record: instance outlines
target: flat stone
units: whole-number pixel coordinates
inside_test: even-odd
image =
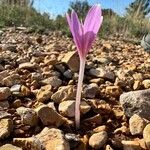
[[[43,102],[47,101],[51,98],[52,94],[51,88],[52,89],[51,85],[47,85],[42,87],[41,88],[37,93],[36,95],[37,101]]]
[[[0,122],[0,140],[4,139],[10,136],[11,133],[13,129],[13,121],[10,119],[1,119]]]
[[[122,89],[118,86],[107,86],[106,89],[106,94],[110,95],[111,96],[117,97],[121,95],[122,93]]]
[[[142,135],[143,133],[143,131],[147,123],[146,120],[145,120],[139,116],[135,114],[129,119],[129,125],[130,131],[132,135]]]
[[[76,91],[75,86],[71,85],[67,85],[69,86],[63,86],[59,88],[57,92],[54,93],[51,97],[51,98],[55,103],[59,103],[63,101],[68,100],[75,99],[76,93]]]
[[[142,83],[144,87],[144,88],[149,89],[150,87],[150,79],[147,79],[142,82]]]
[[[6,144],[2,146],[1,145],[0,150],[22,150],[22,148],[17,147],[11,144]]]
[[[150,99],[149,101],[150,93],[150,89],[146,89],[148,90],[131,91],[132,92],[123,93],[120,97],[120,102],[124,110],[125,114],[129,117],[130,117],[135,114],[136,114],[142,117],[143,118],[145,118],[149,120],[150,118],[150,111],[149,113],[150,107]]]
[[[148,149],[149,150],[150,150],[150,123],[148,124],[147,125],[144,129],[143,132],[143,137],[145,142]]]
[[[106,70],[102,69],[104,68],[99,68],[95,69],[93,68],[89,70],[89,74],[96,77],[100,77],[106,79],[115,81],[113,80],[115,80],[115,76],[114,72]]]
[[[59,114],[52,108],[48,107],[48,106],[43,104],[43,105],[37,107],[35,110],[36,111],[38,116],[43,124],[44,125],[54,125],[58,127],[63,124],[65,123],[65,121],[64,117]]]
[[[0,87],[0,102],[2,100],[6,100],[11,94],[10,88],[6,87]]]
[[[123,140],[122,142],[123,146],[123,150],[141,150],[140,144],[136,141],[127,141]]]
[[[89,144],[92,148],[97,149],[98,149],[102,148],[107,141],[108,137],[107,132],[105,131],[101,131],[103,132],[96,133],[91,136],[89,140]]]
[[[79,69],[80,62],[79,57],[76,51],[73,51],[66,53],[62,59],[61,61],[67,64],[70,70],[74,72],[77,72]]]
[[[67,100],[69,101],[64,101],[59,104],[59,108],[58,109],[61,115],[62,114],[64,116],[70,117],[74,117],[75,115],[75,101],[73,100]],[[81,113],[84,114],[88,112],[91,108],[92,107],[88,105],[85,101],[81,101],[80,110],[81,108]]]
[[[19,69],[22,69],[33,70],[37,68],[36,65],[29,62],[24,63],[20,64],[19,65]]]
[[[20,107],[16,109],[17,113],[21,116],[22,123],[26,125],[32,126],[36,126],[38,123],[38,117],[35,111],[32,109],[30,108]]]
[[[40,83],[43,85],[50,85],[55,88],[59,88],[57,87],[61,86],[62,82],[57,76],[53,76],[55,77],[50,77],[41,81]]]
[[[85,86],[83,90],[83,94],[85,98],[95,98],[96,94],[99,92],[99,88],[97,84],[93,83],[90,84]]]
[[[6,77],[2,80],[3,85],[10,87],[16,84],[20,84],[21,81],[20,76],[19,74],[13,74],[11,75],[10,75]]]
[[[65,140],[64,135],[61,130],[53,128],[45,127],[39,134],[33,137],[29,138],[14,138],[13,141],[14,144],[20,147],[22,147],[25,149],[40,150],[42,149],[49,150],[70,150],[70,148],[69,143]]]

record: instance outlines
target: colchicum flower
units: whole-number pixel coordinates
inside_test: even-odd
[[[78,53],[80,58],[80,62],[79,77],[78,82],[76,99],[75,110],[75,118],[76,128],[78,129],[80,126],[80,104],[82,88],[84,73],[86,57],[87,54],[91,48],[92,44],[95,39],[99,29],[102,23],[103,19],[101,8],[99,4],[92,6],[87,15],[85,19],[84,23],[80,22],[78,17],[75,11],[73,9],[70,17],[68,14],[66,15],[70,30],[73,36],[74,41],[77,48]]]

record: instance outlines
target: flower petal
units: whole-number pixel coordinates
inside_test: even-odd
[[[79,55],[82,57],[83,57],[83,31],[81,23],[80,24],[79,19],[76,13],[77,12],[72,11],[71,16],[72,29],[72,33],[74,40],[75,43],[77,47]]]
[[[102,12],[101,11],[100,5],[96,5],[92,7],[91,8],[88,13],[85,19],[84,24],[84,34],[85,32],[84,39],[84,48],[85,52],[83,52],[87,54],[90,49],[92,45],[92,43],[95,39],[98,31],[101,25],[103,20],[103,16],[101,16]]]
[[[103,17],[102,18],[102,13],[100,5],[95,5],[92,7],[91,8],[88,13],[85,19],[84,24],[84,30],[85,32],[92,31],[93,31],[96,35],[102,23]]]

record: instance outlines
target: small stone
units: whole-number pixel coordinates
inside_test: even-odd
[[[10,87],[16,84],[20,84],[21,81],[20,78],[19,74],[12,74],[12,75],[5,77],[2,81],[3,85]]]
[[[60,113],[64,116],[70,117],[74,117],[75,115],[75,101],[73,100],[67,100],[69,101],[64,101],[59,104],[59,108],[58,108]],[[81,108],[81,113],[83,114],[87,113],[90,109],[91,108],[85,101],[81,101],[80,110]]]
[[[19,65],[19,69],[22,69],[33,70],[37,68],[36,65],[29,62],[24,63],[20,64]]]
[[[43,104],[43,105],[40,106],[35,109],[35,112],[36,110],[38,116],[42,122],[44,126],[45,125],[54,125],[58,127],[64,123],[65,123],[65,121],[64,117],[63,117],[59,114],[52,108],[48,107],[48,106]]]
[[[63,57],[61,61],[67,64],[70,70],[74,72],[77,72],[79,69],[80,62],[79,57],[77,53],[78,52],[72,51],[67,53],[66,53],[64,57]]]
[[[54,93],[51,97],[51,98],[55,103],[59,103],[66,100],[75,99],[76,93],[76,91],[75,86],[71,85],[67,85],[69,86],[63,86],[59,88],[57,92]]]
[[[90,84],[84,87],[83,92],[84,97],[87,98],[95,98],[96,94],[99,92],[99,88],[97,84],[93,83]]]
[[[47,101],[51,98],[52,94],[51,89],[52,89],[51,85],[47,85],[42,87],[41,88],[36,95],[37,101],[43,102]]]
[[[20,99],[16,99],[13,103],[13,107],[17,108],[21,106],[22,104],[21,100]]]
[[[143,90],[133,91],[125,93],[123,93],[120,97],[120,103],[122,106],[125,113],[128,117],[130,117],[135,114],[139,115],[140,117],[145,118],[149,120],[150,118],[149,112],[150,108],[150,103],[149,99],[150,95],[150,89],[146,89],[148,90]]]
[[[68,70],[63,73],[63,74],[66,78],[70,79],[74,76],[73,75],[72,71],[68,69]]]
[[[93,132],[97,133],[102,131],[106,131],[106,126],[104,125],[97,127],[93,129]]]
[[[50,85],[55,88],[59,88],[57,87],[61,86],[62,82],[57,76],[53,76],[55,77],[50,77],[41,81],[41,84],[44,85]]]
[[[80,139],[76,134],[67,133],[66,135],[65,133],[65,139],[69,142],[71,150],[72,149],[74,148],[77,147],[78,143],[79,145]]]
[[[122,140],[123,148],[123,150],[141,150],[140,144],[136,141],[128,141]]]
[[[149,150],[150,150],[150,123],[148,124],[147,125],[144,129],[143,132],[143,137],[145,142],[148,149]]]
[[[147,79],[142,82],[142,83],[144,87],[144,88],[149,89],[150,87],[150,79]]]
[[[14,138],[13,141],[14,144],[20,147],[22,147],[25,149],[42,150],[40,149],[51,150],[70,150],[70,148],[69,143],[65,140],[64,135],[61,130],[53,128],[45,127],[38,135],[28,138]]]
[[[113,149],[110,145],[106,145],[106,146],[105,150],[113,150]]]
[[[102,68],[93,69],[93,68],[89,70],[89,74],[96,77],[100,77],[106,79],[114,81],[115,80],[115,76],[114,72],[110,71],[107,71]]]
[[[85,123],[93,124],[100,125],[102,124],[102,116],[99,114],[98,114],[94,116],[86,119],[82,121]]]
[[[0,140],[4,139],[10,136],[11,133],[13,129],[13,121],[10,119],[1,119],[0,122]]]
[[[10,88],[6,87],[0,87],[0,102],[2,100],[6,100],[11,94]]]
[[[96,133],[91,136],[89,140],[89,144],[92,148],[97,149],[99,149],[103,147],[107,141],[108,137],[107,132],[105,131],[101,131],[103,132]]]
[[[17,147],[11,144],[6,144],[2,146],[1,145],[0,150],[22,150],[22,148]]]
[[[106,89],[106,94],[110,95],[111,96],[117,97],[121,95],[122,93],[122,89],[118,86],[107,86]]]
[[[141,81],[138,80],[134,82],[133,89],[135,90],[139,90],[140,89],[142,85]]]
[[[30,108],[20,107],[16,109],[17,113],[21,116],[22,123],[26,125],[35,126],[38,124],[38,118],[36,112],[32,109]]]
[[[25,96],[29,96],[31,93],[30,89],[26,86],[22,85],[20,91],[21,89],[20,93],[21,91],[21,95],[25,97]]]
[[[8,109],[9,108],[9,104],[8,101],[0,101],[0,108],[4,109]]]
[[[146,125],[147,124],[145,120],[139,116],[135,114],[129,119],[129,125],[130,131],[132,135],[142,135],[144,129]]]

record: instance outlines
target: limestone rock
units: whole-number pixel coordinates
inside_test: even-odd
[[[149,119],[150,119],[150,111],[149,113],[150,107],[150,99],[149,101],[150,93],[150,89],[146,89],[148,90],[131,91],[132,92],[123,93],[120,97],[120,102],[124,110],[125,114],[129,117],[130,117],[135,114],[136,114],[144,118]]]
[[[3,100],[5,100],[11,95],[10,88],[6,87],[0,87],[0,101]]]
[[[30,108],[20,107],[16,109],[17,113],[21,116],[22,123],[26,125],[35,126],[38,124],[38,118],[36,112],[32,109]]]
[[[101,131],[103,132],[96,133],[91,136],[89,140],[89,144],[92,148],[97,149],[98,149],[102,148],[107,141],[108,137],[107,132],[105,131]]]
[[[22,150],[22,148],[17,147],[11,144],[6,144],[2,146],[1,145],[0,150]]]
[[[11,131],[12,133],[13,127],[13,121],[10,119],[1,119],[0,122],[0,140],[4,139],[10,136]]]
[[[68,100],[75,99],[76,94],[76,90],[74,86],[73,85],[69,85],[67,86],[63,86],[59,88],[57,92],[54,93],[51,97],[52,100],[56,103],[60,103],[62,101]]]

